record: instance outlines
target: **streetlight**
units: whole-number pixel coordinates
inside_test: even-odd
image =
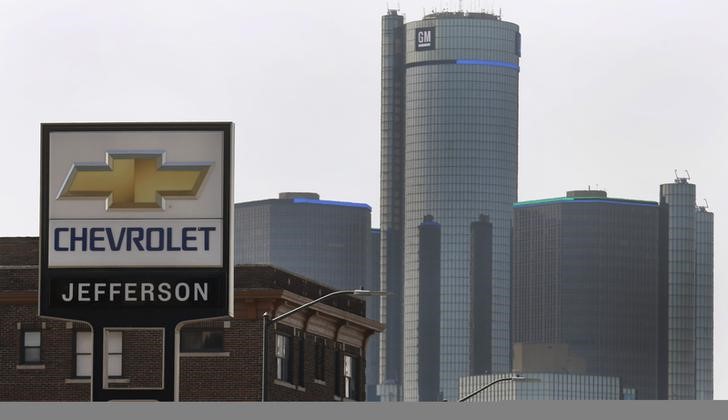
[[[304,309],[331,297],[338,295],[371,296],[382,296],[388,293],[384,291],[374,291],[362,289],[355,289],[353,290],[345,290],[335,291],[320,297],[287,312],[270,319],[270,315],[267,311],[263,315],[263,333],[262,356],[261,399],[264,403],[267,399],[268,388],[267,383],[267,374],[268,334],[268,330],[271,325]]]
[[[523,381],[528,378],[518,375],[513,376],[499,379],[492,382],[464,397],[459,399],[458,402],[463,402],[467,400],[488,388],[500,382],[509,381]]]

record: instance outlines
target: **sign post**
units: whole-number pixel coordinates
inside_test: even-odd
[[[92,400],[99,401],[118,399],[153,399],[171,401],[176,398],[177,328],[185,321],[232,316],[232,195],[233,123],[72,123],[68,124],[41,124],[41,204],[39,316],[87,322],[94,331],[93,351]],[[111,389],[104,385],[104,328],[159,328],[164,330],[162,387],[138,389]]]

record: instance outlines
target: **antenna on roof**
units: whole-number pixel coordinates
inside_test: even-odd
[[[705,203],[705,207],[706,209],[709,208],[708,202],[707,199],[704,198]]]
[[[690,180],[691,178],[689,173],[687,169],[685,171],[687,176],[687,180]]]

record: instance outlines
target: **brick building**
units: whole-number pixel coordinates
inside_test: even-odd
[[[91,333],[86,324],[41,318],[37,316],[38,238],[23,238],[0,238],[0,401],[86,401],[90,399]],[[280,314],[334,290],[301,277],[270,266],[246,265],[235,267],[235,315],[233,319],[187,323],[180,331],[179,398],[183,401],[260,401],[261,395],[262,313]],[[366,317],[364,300],[349,296],[338,296],[283,320],[271,328],[269,348],[269,400],[301,401],[365,400],[365,345],[372,334],[383,331],[383,325]],[[110,388],[154,387],[161,385],[162,335],[154,330],[108,331],[107,381]]]

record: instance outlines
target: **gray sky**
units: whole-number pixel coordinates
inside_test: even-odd
[[[387,8],[387,1],[311,1],[279,0],[274,2],[208,1],[0,1],[0,171],[5,205],[0,207],[0,236],[38,235],[39,122],[228,120],[236,122],[235,201],[269,198],[281,191],[317,191],[326,199],[357,201],[372,204],[374,225],[379,221],[379,136],[380,18]],[[717,1],[632,0],[590,1],[562,0],[463,0],[464,7],[501,8],[504,19],[520,24],[523,40],[520,87],[520,200],[562,196],[566,190],[599,185],[616,197],[658,200],[658,184],[673,181],[673,169],[689,170],[701,201],[706,197],[715,216],[715,302],[727,296],[724,239],[728,232],[721,210],[727,208],[725,157],[728,152],[728,3]],[[728,308],[716,304],[715,369],[715,398],[728,399],[728,337]],[[456,1],[388,1],[391,7],[398,5],[409,21],[422,18],[424,8],[458,7]]]

